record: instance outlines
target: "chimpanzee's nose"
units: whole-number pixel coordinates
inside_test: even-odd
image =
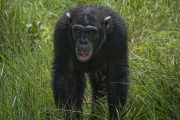
[[[80,44],[87,45],[88,41],[88,39],[81,39],[80,42]]]

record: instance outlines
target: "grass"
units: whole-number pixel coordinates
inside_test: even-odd
[[[58,119],[58,116],[62,116],[63,111],[58,111],[55,107],[52,95],[50,82],[51,76],[51,66],[53,55],[53,44],[52,46],[54,28],[56,21],[63,13],[67,8],[75,6],[79,4],[93,4],[106,6],[110,7],[124,17],[128,25],[129,37],[129,59],[131,75],[130,76],[130,87],[128,100],[126,109],[127,113],[127,120],[135,119],[134,120],[180,120],[180,35],[180,2],[177,0],[153,0],[149,1],[133,0],[81,0],[68,1],[64,0],[56,0],[52,1],[46,0],[1,0],[0,3],[0,120],[39,120],[41,119],[54,120]],[[90,86],[86,90],[84,110],[84,118],[87,119],[90,114],[89,95],[90,97]],[[107,108],[107,104],[105,101],[101,101],[101,107],[98,107],[100,113],[97,114],[99,117],[106,120],[108,116]]]

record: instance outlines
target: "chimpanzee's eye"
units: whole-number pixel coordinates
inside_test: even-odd
[[[88,31],[88,34],[91,35],[92,33],[92,31]]]
[[[86,32],[90,35],[94,35],[96,32],[92,30],[90,30]]]
[[[80,31],[82,30],[75,28],[74,27],[73,32],[78,34],[82,32]]]
[[[75,29],[75,32],[80,33],[81,31],[79,29]]]

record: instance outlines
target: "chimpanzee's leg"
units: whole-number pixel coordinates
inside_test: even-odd
[[[82,111],[82,103],[84,87],[84,75],[83,73],[75,72],[75,71],[71,74],[66,74],[56,73],[55,71],[53,82],[53,90],[56,106],[60,107],[58,108],[63,108],[68,111],[73,109],[77,111]],[[66,119],[73,119],[71,118],[70,117],[70,112],[67,112],[65,116]],[[77,119],[80,119],[80,114],[78,112],[75,115]],[[73,116],[74,118],[74,115]]]
[[[94,115],[95,115],[97,110],[96,111],[98,105],[98,101],[100,101],[102,97],[103,98],[106,94],[107,96],[106,85],[106,81],[107,83],[106,79],[106,75],[105,70],[104,71],[100,71],[92,73],[90,73],[90,78],[92,86],[93,91],[92,96],[92,115]],[[97,120],[100,118],[93,116],[91,118],[91,120]]]
[[[110,120],[117,120],[119,115],[120,120],[121,119],[123,119],[125,115],[124,110],[125,109],[123,109],[126,102],[126,99],[128,91],[128,78],[127,71],[121,70],[123,69],[115,70],[116,67],[114,67],[114,70],[110,70],[112,71],[108,74],[109,78],[108,76],[109,79],[108,84],[108,100],[110,116]],[[120,112],[122,114],[119,114]],[[126,69],[125,67],[124,69]],[[119,113],[117,113],[118,111]]]

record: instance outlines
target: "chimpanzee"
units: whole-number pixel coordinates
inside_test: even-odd
[[[67,10],[57,23],[55,30],[54,38],[54,51],[53,76],[53,82],[52,84],[55,103],[59,109],[63,107],[67,110],[74,109],[81,112],[82,108],[83,95],[85,84],[85,78],[84,74],[88,72],[92,86],[93,90],[92,97],[93,102],[102,97],[107,96],[109,111],[110,120],[116,120],[118,116],[117,110],[121,110],[125,104],[126,99],[128,90],[128,58],[127,31],[125,23],[121,17],[119,16],[109,8],[105,7],[100,7],[88,5],[80,6]],[[79,120],[82,116],[78,114],[79,115],[76,116]]]

